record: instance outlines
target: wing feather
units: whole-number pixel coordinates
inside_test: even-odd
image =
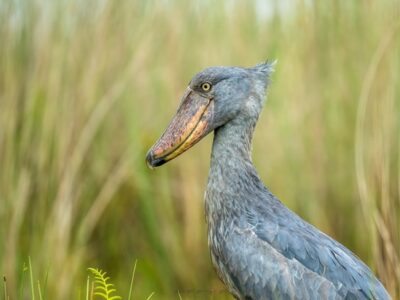
[[[336,286],[326,278],[314,272],[306,267],[295,258],[289,259],[269,244],[259,238],[251,229],[243,230],[237,228],[230,233],[225,242],[223,251],[229,254],[223,263],[224,272],[228,274],[229,278],[228,280],[232,282],[237,290],[234,294],[240,294],[242,299],[343,299],[349,291],[341,285]],[[246,245],[245,247],[239,245]]]

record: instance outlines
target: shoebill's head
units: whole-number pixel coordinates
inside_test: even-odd
[[[149,167],[157,167],[176,157],[191,147],[213,130],[237,118],[247,119],[251,118],[256,121],[262,108],[269,76],[273,68],[273,64],[266,62],[251,68],[231,67],[210,67],[195,75],[190,82],[182,98],[176,114],[161,137],[147,153],[146,160]]]

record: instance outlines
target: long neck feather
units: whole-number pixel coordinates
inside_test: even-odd
[[[251,202],[255,192],[259,191],[263,186],[252,163],[251,154],[251,143],[256,120],[245,118],[238,118],[229,122],[215,131],[211,159],[211,164],[208,182],[206,198],[206,212],[208,221],[211,215],[217,214],[234,213],[251,206]]]

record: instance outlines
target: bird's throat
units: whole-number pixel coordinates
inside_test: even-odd
[[[214,165],[223,165],[230,162],[243,163],[251,162],[251,151],[252,139],[255,126],[255,122],[240,120],[235,119],[216,129],[214,135],[211,159],[211,167]]]
[[[240,211],[250,208],[252,204],[251,190],[255,190],[254,183],[254,178],[257,177],[257,173],[252,163],[251,156],[251,144],[255,122],[232,122],[232,121],[215,130],[211,159],[211,163],[206,192],[205,201],[206,218],[209,230],[213,230],[217,227],[223,228],[227,225],[220,224],[220,220],[239,220]]]

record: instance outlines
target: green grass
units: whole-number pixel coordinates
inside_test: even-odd
[[[129,291],[131,284],[131,262],[138,258],[133,299],[145,299],[155,291],[153,299],[231,299],[212,269],[208,253],[203,205],[203,196],[208,172],[211,136],[177,159],[156,171],[149,171],[144,162],[145,153],[166,127],[191,76],[203,68],[213,65],[233,65],[250,66],[269,58],[278,60],[267,103],[254,136],[254,161],[266,185],[287,205],[307,220],[347,246],[375,270],[395,299],[400,297],[400,53],[399,4],[395,1],[294,1],[287,7],[280,1],[268,1],[272,10],[268,17],[261,17],[256,2],[182,1],[34,1],[2,0],[0,4],[0,219],[0,270],[6,277],[6,295],[14,299],[73,299],[86,293],[87,266],[100,266],[112,275],[118,291]]]
[[[109,300],[115,300],[122,299],[122,297],[118,295],[119,291],[118,292],[110,277],[106,272],[98,268],[87,268],[88,275],[86,279],[86,288],[83,295],[81,287],[77,289],[77,299],[94,300],[98,299]],[[45,295],[41,286],[41,282],[34,276],[31,259],[28,256],[28,268],[23,267],[23,272],[29,271],[29,282],[27,283],[22,280],[19,282],[21,286],[30,285],[31,289],[29,299],[35,299],[37,295],[39,300],[43,300],[46,299]],[[137,261],[135,261],[132,272],[130,282],[128,297],[123,299],[131,300],[133,288],[135,272],[137,264]],[[11,299],[7,289],[7,278],[3,277],[3,289],[4,293],[3,296],[5,300]],[[24,292],[18,294],[18,299],[25,299]],[[146,300],[151,298],[154,294],[154,292],[148,296]],[[46,286],[47,277],[44,286]],[[36,281],[37,285],[35,286]]]

